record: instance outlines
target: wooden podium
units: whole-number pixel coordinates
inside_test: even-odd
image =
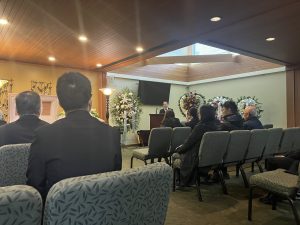
[[[161,123],[164,117],[164,114],[149,114],[150,116],[150,131],[152,128],[156,128],[161,126]]]

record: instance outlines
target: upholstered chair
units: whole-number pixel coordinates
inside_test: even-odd
[[[118,171],[79,177],[66,179],[55,184],[50,190],[46,200],[44,216],[44,225],[62,225],[79,224],[86,225],[95,224],[132,225],[136,224],[141,225],[163,225],[165,221],[171,187],[172,177],[172,170],[170,166],[164,163],[155,163],[150,165],[123,171]]]
[[[41,197],[38,191],[33,188],[29,186],[23,185],[16,185],[14,186],[0,187],[0,225],[15,225],[19,224],[26,225],[40,225],[42,217],[42,210],[43,206]]]

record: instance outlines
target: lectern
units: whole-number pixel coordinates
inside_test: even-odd
[[[161,123],[164,117],[164,114],[150,114],[150,131],[152,128],[156,128],[161,126]]]

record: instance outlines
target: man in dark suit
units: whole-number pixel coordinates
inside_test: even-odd
[[[169,109],[169,105],[167,101],[164,101],[163,103],[163,107],[164,108],[160,109],[159,114],[165,114],[165,112],[169,110],[172,111],[174,110],[170,108]]]
[[[63,179],[72,177],[81,176],[111,171],[120,170],[122,165],[120,141],[120,134],[118,130],[102,122],[91,116],[88,110],[91,97],[91,83],[86,77],[79,73],[75,72],[70,72],[64,74],[58,79],[56,89],[60,105],[66,111],[66,117],[42,128],[37,130],[36,138],[32,145],[29,160],[29,165],[27,173],[27,184],[36,188],[41,194],[44,199],[52,185]]]
[[[26,91],[17,95],[16,100],[16,109],[19,116],[19,119],[12,123],[0,126],[0,146],[11,144],[25,143],[29,143],[33,142],[35,136],[34,131],[38,128],[48,124],[48,123],[40,119],[39,118],[41,105],[41,101],[40,96],[36,93],[32,91]]]

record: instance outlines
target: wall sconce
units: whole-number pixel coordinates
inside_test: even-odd
[[[106,118],[108,125],[109,123],[109,98],[112,93],[113,90],[110,88],[101,88],[103,89],[99,89],[106,97]]]

